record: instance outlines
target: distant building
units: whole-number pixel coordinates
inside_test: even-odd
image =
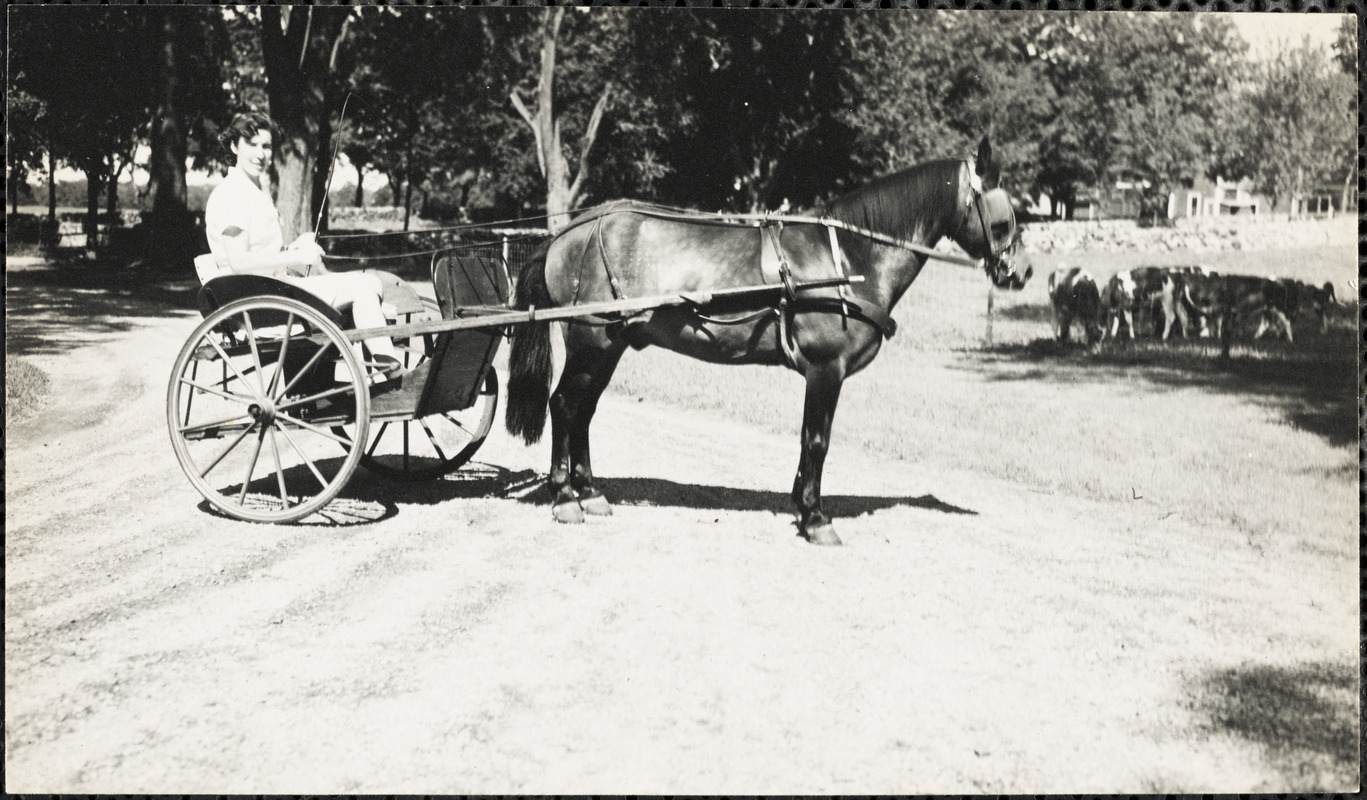
[[[1315,187],[1298,201],[1298,208],[1293,208],[1291,198],[1284,199],[1274,208],[1271,198],[1255,191],[1253,181],[1247,178],[1236,181],[1201,177],[1184,181],[1181,187],[1169,195],[1166,212],[1169,219],[1195,219],[1221,217],[1266,215],[1275,212],[1282,215],[1321,216],[1356,211],[1356,193],[1348,192],[1348,206],[1345,210],[1342,186],[1329,183]],[[1070,217],[1075,220],[1134,219],[1140,215],[1141,191],[1151,186],[1146,180],[1121,179],[1105,190],[1078,197]],[[1025,211],[1039,218],[1066,218],[1069,210],[1046,194],[1028,199]]]
[[[1252,180],[1228,181],[1218,177],[1212,181],[1203,177],[1190,180],[1185,187],[1174,192],[1169,196],[1168,217],[1172,219],[1245,215],[1255,215],[1269,211],[1271,207],[1270,201],[1264,196],[1253,192]]]

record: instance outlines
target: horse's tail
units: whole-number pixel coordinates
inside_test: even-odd
[[[512,338],[509,361],[508,398],[504,424],[510,433],[521,436],[528,445],[539,441],[543,433],[550,394],[550,383],[552,372],[552,351],[549,321],[534,321],[518,326]],[[545,276],[545,269],[549,242],[537,248],[519,273],[515,298],[515,308],[525,310],[534,306],[544,308],[551,304]]]

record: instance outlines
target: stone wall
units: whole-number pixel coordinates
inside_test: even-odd
[[[1173,227],[1140,228],[1135,222],[1116,220],[1030,223],[1023,226],[1023,244],[1026,250],[1041,253],[1076,253],[1147,252],[1171,250],[1205,251],[1238,250],[1278,250],[1330,245],[1352,246],[1356,241],[1357,217],[1341,216],[1332,220],[1296,220],[1250,217],[1227,217],[1215,219],[1181,220]]]

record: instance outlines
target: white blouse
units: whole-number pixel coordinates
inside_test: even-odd
[[[211,254],[221,270],[229,270],[225,231],[235,228],[241,231],[237,236],[245,236],[248,253],[260,250],[279,251],[283,246],[283,233],[278,212],[269,194],[258,186],[239,168],[235,166],[230,168],[226,177],[212,192],[207,203],[205,213],[206,234]]]

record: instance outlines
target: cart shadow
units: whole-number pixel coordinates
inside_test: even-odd
[[[334,498],[320,509],[305,517],[288,523],[275,523],[293,526],[310,527],[344,528],[381,522],[398,515],[398,505],[384,494],[352,490],[358,483],[357,478],[362,474],[359,470]],[[279,496],[278,482],[274,472],[250,482],[246,495],[246,506],[264,509],[269,505],[274,510]],[[302,464],[283,470],[283,482],[288,487],[317,485],[310,471]],[[221,509],[206,499],[200,502],[197,507],[200,512],[210,516],[237,521],[249,521]],[[234,485],[218,487],[217,491],[225,498],[237,499],[242,489],[241,482]],[[341,464],[341,458],[316,461],[315,466],[329,474]]]
[[[545,484],[545,474],[529,469],[514,471],[495,465],[474,462],[439,480],[417,483],[402,482],[359,471],[341,495],[359,501],[377,502],[382,500],[413,504],[434,504],[458,499],[497,498],[513,499],[529,505],[551,505],[552,494]],[[792,501],[788,493],[731,487],[684,483],[658,478],[600,478],[598,483],[604,493],[614,505],[642,507],[662,506],[714,511],[747,511],[786,514],[794,512]],[[879,496],[829,495],[822,499],[825,510],[836,517],[855,517],[899,507],[915,508],[949,514],[976,515],[976,511],[956,506],[928,494],[919,496]]]

